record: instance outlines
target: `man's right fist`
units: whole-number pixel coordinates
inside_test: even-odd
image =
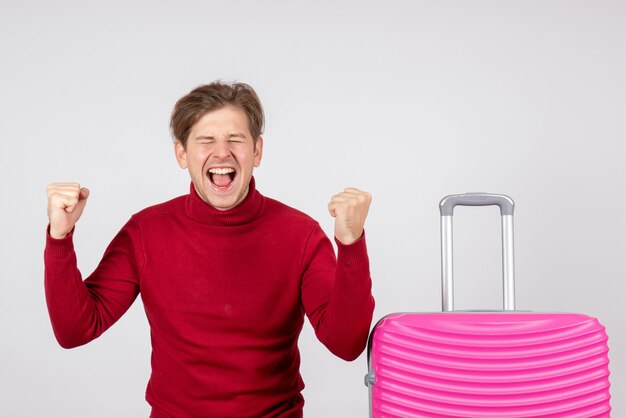
[[[52,238],[59,239],[63,238],[71,231],[83,212],[89,193],[87,188],[81,188],[79,183],[53,183],[47,186],[48,206],[48,214],[50,225],[50,234]]]

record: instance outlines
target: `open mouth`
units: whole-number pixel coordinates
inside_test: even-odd
[[[216,189],[221,190],[225,190],[229,188],[233,182],[236,175],[236,171],[232,168],[228,167],[229,168],[212,168],[208,170],[207,175],[211,183]]]

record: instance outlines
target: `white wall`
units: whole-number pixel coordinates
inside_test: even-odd
[[[82,348],[65,351],[54,342],[43,295],[42,254],[46,221],[45,185],[52,181],[79,180],[93,191],[76,236],[80,267],[86,272],[93,270],[109,240],[133,212],[188,191],[188,176],[175,164],[167,123],[174,101],[195,86],[220,78],[244,80],[256,88],[267,111],[264,162],[256,174],[259,190],[316,216],[329,234],[333,226],[324,206],[333,193],[350,184],[373,192],[374,200],[367,226],[378,317],[394,311],[435,311],[439,309],[439,269],[438,200],[446,194],[470,191],[506,192],[516,200],[516,231],[518,306],[531,310],[580,312],[598,316],[610,334],[614,417],[626,416],[626,321],[622,306],[626,289],[625,154],[621,142],[626,138],[626,3],[618,1],[285,1],[91,2],[2,0],[0,7],[0,187],[0,415],[10,417],[146,417],[149,409],[143,398],[149,371],[149,330],[139,301],[106,335]],[[456,214],[458,308],[498,307],[499,296],[499,236],[497,211],[460,208]],[[361,381],[366,369],[365,355],[350,364],[335,359],[315,340],[308,324],[301,339],[307,417],[366,417],[367,392]]]

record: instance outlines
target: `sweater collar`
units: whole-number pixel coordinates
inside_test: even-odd
[[[185,214],[196,221],[207,225],[216,226],[232,226],[245,224],[250,222],[257,218],[262,212],[264,205],[264,197],[256,190],[254,177],[252,177],[249,186],[249,190],[247,195],[242,202],[232,209],[226,210],[218,210],[201,199],[192,182],[190,188],[190,194],[186,196],[185,207]]]

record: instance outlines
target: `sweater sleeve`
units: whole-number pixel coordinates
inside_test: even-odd
[[[132,217],[111,242],[98,266],[92,274],[84,281],[78,268],[73,242],[73,232],[63,239],[53,239],[48,232],[44,254],[44,280],[46,301],[53,330],[59,344],[65,348],[72,348],[85,344],[99,336],[120,318],[132,304],[139,292],[139,273],[142,260],[142,253],[138,225]]]
[[[336,260],[331,242],[318,225],[310,236],[304,259],[306,269],[302,281],[302,298],[305,311],[315,331],[317,337],[332,353],[345,360],[351,361],[357,358],[365,349],[373,315],[374,301],[371,291],[372,286],[366,244],[364,235],[352,245],[344,245],[337,241],[338,251]]]

